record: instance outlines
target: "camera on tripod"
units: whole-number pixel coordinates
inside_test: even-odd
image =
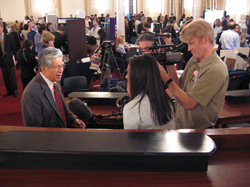
[[[162,40],[161,38],[162,36],[167,37],[171,37],[171,35],[169,34],[154,34],[154,36],[153,45],[148,48],[151,50],[150,55],[154,57],[161,65],[172,65],[178,63],[183,63],[185,62],[183,54],[184,51],[187,50],[188,45],[186,43],[182,43],[177,46],[175,45],[168,45],[162,44]]]
[[[105,49],[107,50],[112,50],[113,46],[113,43],[112,45],[113,41],[109,40],[105,40],[107,41],[103,41],[102,44],[102,48],[107,48]],[[104,47],[104,46],[105,46],[106,47]]]

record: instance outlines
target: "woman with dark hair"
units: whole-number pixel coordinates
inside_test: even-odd
[[[101,54],[100,52],[101,56],[101,58],[102,60],[105,53],[106,47],[105,43],[102,42],[108,40],[109,40],[104,29],[100,29],[99,31],[98,29],[98,34],[100,38]]]
[[[103,41],[108,40],[109,40],[104,29],[100,29],[98,32],[98,34],[100,38],[100,45],[102,45]]]
[[[164,90],[164,88],[161,80],[159,68],[157,62],[151,56],[147,55],[140,55],[142,56],[133,57],[130,61],[128,68],[128,72],[126,76],[127,80],[127,90],[130,98],[130,102],[125,105],[123,112],[123,117],[124,129],[175,129],[175,123],[173,119],[174,115],[173,108],[171,100]]]
[[[88,39],[87,48],[87,53],[90,58],[94,53],[97,48],[98,48],[98,43],[97,45],[96,38],[94,36],[90,36]]]
[[[35,71],[34,73],[34,68],[36,67],[37,63],[37,61],[35,57],[32,52],[33,42],[30,40],[25,40],[22,44],[22,46],[18,53],[17,58],[18,65],[19,65],[21,69],[20,74],[21,79],[23,87],[23,91],[28,84],[36,75]]]

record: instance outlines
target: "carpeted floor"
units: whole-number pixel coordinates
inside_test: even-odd
[[[16,75],[18,87],[18,97],[9,96],[7,97],[3,97],[3,95],[7,93],[4,83],[2,75],[2,73],[0,70],[0,125],[6,125],[19,126],[23,126],[22,116],[21,107],[21,96],[23,91],[20,76],[20,70],[16,70]]]

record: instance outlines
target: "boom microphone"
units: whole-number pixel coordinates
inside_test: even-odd
[[[92,124],[94,125],[98,125],[98,123],[96,121],[96,116],[92,113],[91,109],[87,106],[85,102],[77,98],[73,98],[68,104],[69,109],[80,119],[84,121],[88,121]]]
[[[248,59],[247,55],[244,54],[236,50],[234,53],[246,61],[248,61]]]

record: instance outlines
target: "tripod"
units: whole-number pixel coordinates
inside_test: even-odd
[[[102,68],[100,80],[100,85],[99,92],[101,88],[101,83],[105,84],[104,83],[105,79],[107,79],[107,89],[106,89],[109,93],[110,89],[109,87],[110,83],[110,78],[112,77],[110,77],[112,66],[112,58],[114,61],[116,69],[117,68],[120,78],[123,79],[123,77],[121,75],[120,69],[117,64],[117,62],[114,55],[112,48],[109,47],[105,50],[104,55],[102,62]],[[107,62],[105,61],[106,59],[107,56]]]

